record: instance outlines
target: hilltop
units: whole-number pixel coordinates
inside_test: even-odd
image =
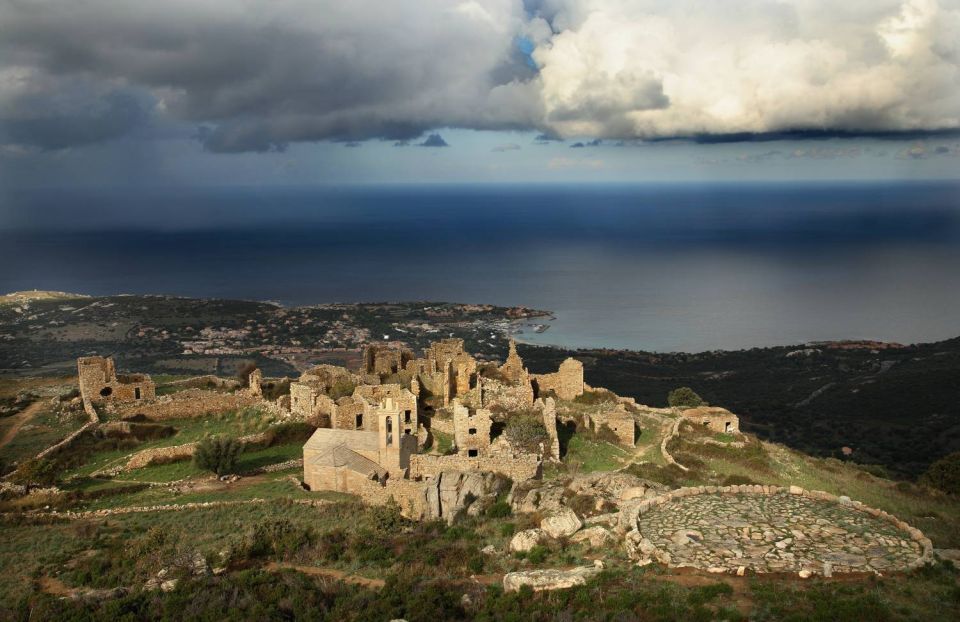
[[[570,356],[577,356],[595,383],[653,406],[665,406],[667,393],[678,386],[691,386],[709,402],[726,405],[743,418],[743,429],[810,454],[867,464],[890,476],[916,478],[936,459],[960,449],[960,342],[960,338],[935,343],[903,346],[868,342],[837,342],[690,354],[607,350],[568,350],[519,344],[519,349],[533,372],[548,371]],[[253,364],[272,376],[293,376],[317,363],[356,364],[366,341],[395,342],[418,350],[439,337],[459,337],[479,359],[500,356],[512,331],[531,325],[549,312],[520,307],[435,303],[334,304],[287,308],[273,303],[158,296],[93,297],[49,293],[11,305],[0,305],[0,376],[72,373],[76,357],[92,354],[111,354],[121,367],[157,374],[216,374],[228,377]]]

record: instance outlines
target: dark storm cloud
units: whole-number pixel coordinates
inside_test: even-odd
[[[151,115],[156,125],[204,126],[198,134],[204,149],[217,152],[279,151],[292,142],[330,140],[350,143],[374,138],[406,143],[438,128],[535,130],[550,138],[596,136],[608,139],[684,139],[702,143],[934,133],[960,129],[960,0],[850,0],[841,7],[826,0],[733,0],[705,5],[697,0],[461,0],[421,0],[413,4],[367,0],[166,0],[0,0],[0,141],[48,150],[106,140],[128,133]],[[80,82],[88,92],[75,96]]]
[[[88,110],[74,110],[63,113],[53,110],[30,109],[28,102],[20,102],[23,107],[21,114],[0,119],[0,144],[16,144],[47,150],[97,143],[121,136],[143,124],[148,116],[138,99],[121,91],[105,95]]]

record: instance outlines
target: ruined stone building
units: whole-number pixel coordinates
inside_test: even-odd
[[[728,410],[720,407],[703,406],[702,407],[687,409],[680,412],[682,416],[714,432],[723,433],[739,433],[739,418]]]
[[[602,409],[597,412],[588,415],[588,424],[595,433],[606,427],[616,436],[618,445],[629,447],[635,447],[635,419],[623,403],[618,402],[612,410],[606,410]]]
[[[408,473],[410,458],[417,450],[416,438],[403,432],[401,410],[391,399],[387,398],[377,410],[377,431],[318,428],[304,446],[304,480],[311,490],[332,490],[362,495],[373,482],[383,487],[389,479],[404,479]]]
[[[467,457],[478,457],[490,447],[492,422],[491,411],[484,409],[471,409],[462,405],[455,400],[452,405],[456,447],[459,455]]]
[[[155,384],[147,374],[125,374],[117,375],[113,359],[97,356],[78,358],[78,376],[79,388],[82,396],[92,402],[126,402],[153,399],[155,395]]]
[[[401,348],[382,345],[369,345],[364,349],[363,360],[363,373],[367,375],[385,376],[399,373],[406,368],[408,362],[414,359],[413,353],[409,350]]]
[[[434,398],[434,407],[445,407],[456,397],[462,401],[476,399],[479,392],[478,363],[472,356],[464,351],[463,339],[451,338],[434,342],[425,352],[425,358],[409,360],[406,368],[416,383],[417,394],[422,400],[429,397]]]

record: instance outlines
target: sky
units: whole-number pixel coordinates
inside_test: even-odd
[[[305,184],[832,180],[837,179],[957,179],[960,161],[960,0],[490,0],[418,0],[414,2],[295,0],[0,0],[0,187],[274,185]]]

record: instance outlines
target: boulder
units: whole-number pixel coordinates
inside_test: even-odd
[[[565,589],[585,584],[587,580],[600,572],[601,568],[596,566],[587,566],[567,570],[547,569],[507,573],[503,579],[504,591],[519,591],[524,585],[529,586],[535,591]]]
[[[551,538],[558,538],[571,536],[579,530],[584,524],[572,509],[565,507],[560,507],[542,520],[539,527]]]
[[[540,528],[534,528],[517,532],[510,541],[509,548],[511,552],[528,552],[536,545],[543,541],[545,534]]]
[[[601,526],[594,526],[581,530],[569,538],[573,542],[579,542],[588,541],[591,547],[598,548],[604,545],[612,539],[612,535],[609,530]]]

